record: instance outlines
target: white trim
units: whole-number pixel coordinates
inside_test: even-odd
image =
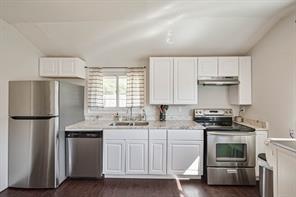
[[[201,176],[197,175],[198,176],[193,176],[177,175],[162,175],[164,176],[158,175],[160,176],[156,175],[115,175],[107,174],[103,176],[106,178],[116,178],[133,179],[176,179],[176,178],[181,180],[184,179],[201,179]]]

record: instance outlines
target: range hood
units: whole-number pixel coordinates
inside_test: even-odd
[[[239,82],[238,77],[199,77],[198,84],[201,85],[221,85],[219,86],[226,85],[237,85],[241,82]]]

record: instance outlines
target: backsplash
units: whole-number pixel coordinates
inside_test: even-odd
[[[180,106],[173,105],[169,105],[166,115],[166,120],[192,120],[193,109],[200,108],[229,108],[233,109],[233,114],[238,116],[239,108],[240,107],[236,106],[230,105],[228,101],[228,87],[224,86],[199,86],[199,97],[198,95],[199,105],[178,105]],[[126,115],[127,111],[127,108],[122,108],[115,111],[104,109],[100,113],[93,115],[86,115],[87,120],[97,119],[104,120],[113,120],[112,114],[117,112],[121,115]],[[152,105],[148,105],[144,108],[146,112],[147,120],[159,120],[159,106]],[[141,112],[141,109],[137,108],[133,108],[133,115],[135,116]]]

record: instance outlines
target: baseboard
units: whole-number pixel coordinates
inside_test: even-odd
[[[131,179],[179,179],[183,180],[192,179],[201,179],[201,176],[197,175],[192,176],[184,175],[115,175],[107,174],[103,176],[106,178],[114,178]]]

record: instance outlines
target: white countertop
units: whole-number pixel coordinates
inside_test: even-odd
[[[254,129],[257,131],[267,131],[268,129],[269,128],[265,128],[259,127],[259,126],[244,122],[238,122],[234,121],[235,123],[243,125]]]
[[[150,125],[144,126],[111,126],[110,124],[114,123],[113,122],[112,120],[87,120],[85,121],[79,122],[75,124],[67,126],[65,129],[67,131],[92,131],[96,130],[113,129],[165,129],[190,129],[203,130],[204,128],[203,126],[191,120],[177,120],[157,121],[148,121]]]
[[[287,150],[291,151],[296,153],[296,140],[294,139],[289,139],[285,140],[271,140],[271,143],[274,144],[274,145]]]

